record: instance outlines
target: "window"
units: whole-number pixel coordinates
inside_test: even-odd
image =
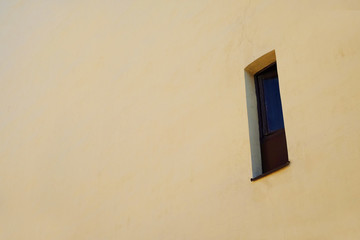
[[[253,177],[252,181],[256,180],[273,172],[289,164],[288,157],[286,140],[282,108],[279,85],[276,62],[257,72],[254,76],[257,103],[259,132],[260,143],[261,161],[261,174]]]
[[[289,164],[284,124],[280,90],[279,89],[279,81],[277,69],[275,49],[254,60],[244,69],[245,77],[245,85],[249,130],[249,137],[251,157],[252,167],[252,181],[259,179]]]

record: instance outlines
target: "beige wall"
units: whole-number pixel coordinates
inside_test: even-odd
[[[296,1],[280,0],[274,1],[204,0],[190,1],[104,0],[100,1],[60,0],[2,1],[0,8],[0,239],[9,240],[71,240],[140,240],[149,239],[153,240],[326,239],[360,239],[360,160],[360,93],[359,69],[360,59],[360,1]],[[252,174],[246,99],[244,67],[273,48],[276,53],[291,166],[255,182],[249,182]]]

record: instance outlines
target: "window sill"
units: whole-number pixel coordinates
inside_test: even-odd
[[[262,174],[253,178],[251,178],[251,181],[255,181],[268,175],[287,166],[291,163],[289,161],[287,162],[286,163],[281,165],[276,168],[272,169],[272,170]]]

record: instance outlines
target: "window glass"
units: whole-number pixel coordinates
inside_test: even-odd
[[[276,77],[275,77],[263,80],[263,86],[265,102],[265,106],[268,129],[269,133],[273,132],[280,129],[283,129],[284,127],[283,115],[282,110],[280,94],[279,89],[279,85],[278,78]]]

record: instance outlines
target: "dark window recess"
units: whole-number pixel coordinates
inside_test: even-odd
[[[261,158],[262,162],[262,174],[256,177],[252,178],[253,181],[275,171],[289,164],[285,132],[279,85],[276,62],[255,75],[255,82],[258,106],[259,127],[260,137]]]

